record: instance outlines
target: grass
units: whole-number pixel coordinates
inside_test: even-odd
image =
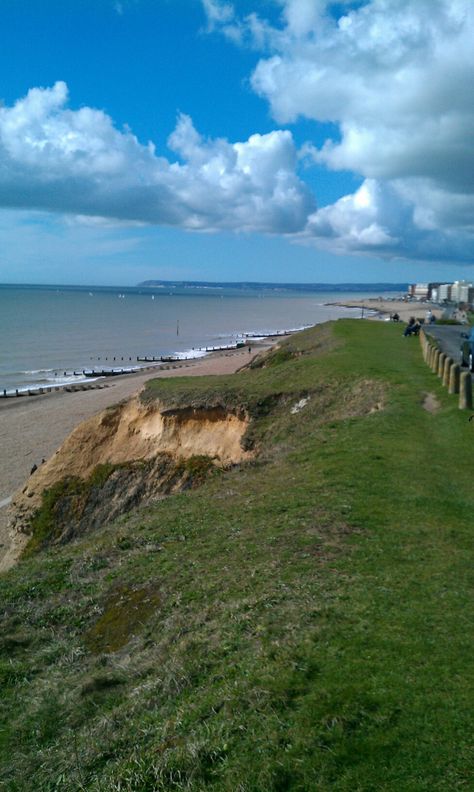
[[[109,464],[102,464],[97,466],[91,475],[86,481],[76,477],[67,477],[57,482],[48,490],[43,493],[41,506],[34,515],[31,524],[31,536],[23,552],[23,556],[27,557],[34,554],[55,540],[59,540],[65,529],[65,523],[73,517],[79,518],[82,514],[88,500],[94,492],[100,491],[117,466]]]
[[[401,338],[400,327],[386,323],[343,321],[304,332],[259,365],[230,377],[154,381],[145,396],[176,408],[186,405],[243,407],[253,418],[246,442],[259,451],[254,461],[204,480],[201,486],[135,512],[68,545],[43,550],[0,579],[2,618],[0,662],[3,695],[0,707],[0,784],[10,791],[51,790],[136,791],[209,789],[247,792],[383,790],[469,790],[474,726],[471,626],[472,616],[472,425],[422,361],[418,340]],[[421,408],[425,393],[434,392],[442,407],[434,415]],[[298,413],[291,412],[302,396],[310,399]],[[195,460],[199,473],[206,460]]]

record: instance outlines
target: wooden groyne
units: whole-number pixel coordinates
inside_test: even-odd
[[[58,392],[71,392],[86,391],[106,388],[110,386],[102,382],[83,382],[71,383],[57,384],[59,385],[17,388],[9,390],[5,389],[0,390],[0,398],[17,398],[31,396],[38,396]],[[75,371],[70,374],[64,371],[64,376],[80,376],[90,379],[118,376],[123,376],[143,372],[154,367],[149,366],[147,367],[137,367],[124,369],[102,370],[89,370]]]
[[[137,362],[158,363],[176,363],[186,361],[191,361],[195,359],[195,355],[186,356],[174,355],[167,355],[165,356],[137,356]],[[207,353],[236,350],[245,346],[245,341],[239,341],[234,343],[224,345],[200,347],[194,347],[191,352]]]
[[[261,338],[282,337],[298,333],[313,326],[314,325],[306,325],[299,328],[283,330],[276,331],[250,332],[246,332],[241,334],[243,338],[250,339]]]
[[[80,383],[72,384],[32,388],[8,390],[4,389],[0,392],[0,398],[12,398],[44,395],[50,393],[65,391],[66,392],[76,392],[81,391],[102,389],[110,386],[104,383],[96,383],[92,384],[86,383]]]
[[[123,375],[139,372],[141,369],[136,367],[135,368],[119,369],[110,369],[98,370],[94,369],[88,370],[83,370],[82,372],[78,372],[74,371],[74,376],[83,376],[87,378],[100,377],[107,377]]]

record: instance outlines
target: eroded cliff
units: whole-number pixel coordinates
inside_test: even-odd
[[[105,523],[131,508],[193,485],[212,466],[223,467],[241,462],[251,455],[242,447],[242,440],[250,420],[244,411],[220,406],[168,408],[157,400],[146,404],[136,397],[131,400],[108,409],[79,425],[51,458],[32,475],[23,489],[14,496],[10,510],[10,529],[25,536],[24,545],[35,531],[57,541],[64,541],[72,536]],[[48,538],[42,535],[40,545]]]

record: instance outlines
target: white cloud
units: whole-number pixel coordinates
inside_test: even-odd
[[[190,117],[181,115],[168,143],[181,159],[173,162],[157,155],[152,144],[142,145],[130,131],[118,131],[104,112],[86,107],[71,111],[67,106],[67,86],[61,81],[51,89],[34,88],[12,107],[0,107],[0,206],[52,211],[94,217],[178,226],[183,228],[208,231],[221,229],[278,233],[290,233],[301,230],[314,206],[310,192],[296,174],[297,156],[291,133],[287,131],[275,131],[265,135],[252,135],[247,141],[231,143],[224,139],[204,140],[194,128]]]
[[[207,18],[207,31],[210,32],[217,30],[236,43],[242,43],[242,33],[246,27],[237,20],[234,7],[231,3],[225,2],[220,2],[220,0],[202,0],[203,8]]]
[[[350,171],[363,177],[372,197],[369,211],[359,203],[360,194],[346,197],[310,216],[306,233],[339,250],[419,257],[468,257],[473,255],[474,161],[474,5],[471,0],[373,0],[358,2],[333,3],[327,0],[279,0],[282,8],[281,25],[272,27],[264,20],[235,20],[251,36],[253,30],[265,30],[264,43],[272,51],[258,62],[251,79],[255,91],[269,102],[274,118],[281,123],[296,123],[299,117],[337,124],[340,135],[317,149],[309,144],[303,148],[321,166],[334,171]]]
[[[0,106],[0,206],[78,215],[77,223],[151,223],[203,231],[225,230],[284,234],[340,252],[367,253],[378,256],[467,261],[474,255],[474,46],[474,4],[469,0],[377,0],[330,2],[326,0],[280,0],[280,25],[276,25],[254,13],[240,19],[230,1],[202,0],[210,31],[221,31],[229,40],[263,50],[250,81],[255,91],[267,101],[277,122],[291,124],[304,117],[317,123],[332,122],[340,132],[317,147],[311,140],[297,153],[290,130],[277,130],[265,135],[255,134],[241,142],[202,138],[187,115],[180,116],[168,143],[176,158],[160,157],[152,143],[143,146],[129,130],[119,130],[105,112],[87,107],[76,110],[68,108],[66,84],[59,82],[52,88],[34,88],[12,107]],[[349,171],[361,177],[362,187],[329,206],[316,209],[315,200],[297,172],[302,159],[312,159],[321,171]]]
[[[459,219],[461,206],[457,206],[450,218],[444,210],[445,206],[444,198],[440,196],[439,207],[435,202],[425,203],[409,189],[403,180],[394,182],[366,179],[354,194],[344,196],[333,204],[320,209],[309,216],[306,228],[299,236],[300,242],[316,243],[321,247],[334,252],[373,255],[378,257],[457,262],[463,264],[472,264],[473,244],[473,229],[472,213],[464,226],[460,227]],[[423,190],[423,199],[427,196]],[[472,200],[470,209],[474,209]]]
[[[215,27],[224,24],[226,24],[233,21],[235,17],[235,11],[233,5],[230,3],[224,2],[219,2],[216,0],[202,0],[204,10],[207,17],[209,26],[211,30]]]

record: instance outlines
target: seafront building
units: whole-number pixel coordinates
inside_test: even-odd
[[[471,282],[461,280],[451,283],[434,283],[436,282],[410,284],[408,288],[408,298],[415,300],[426,300],[438,303],[450,303],[456,305],[465,305],[470,307],[474,307],[474,284]]]
[[[408,287],[408,296],[413,299],[418,300],[429,300],[433,299],[432,292],[436,289],[441,285],[438,283],[417,283],[415,284],[410,284]]]

